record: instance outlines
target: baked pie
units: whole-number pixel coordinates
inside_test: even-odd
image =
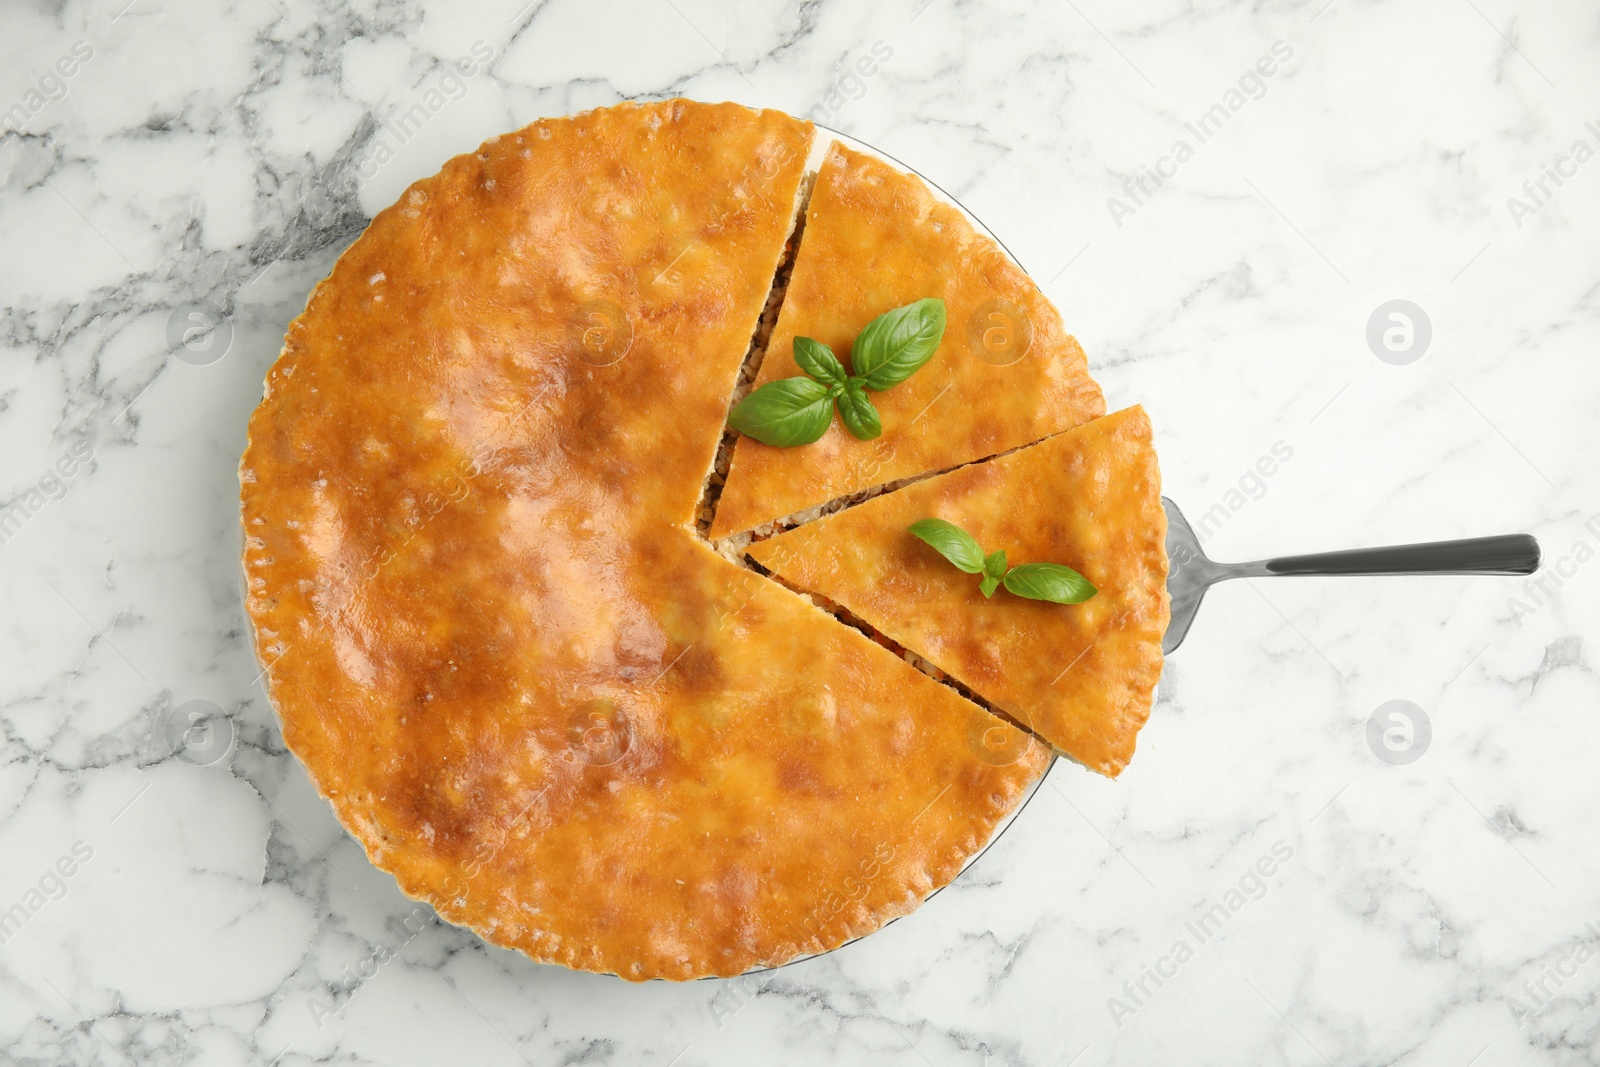
[[[371,860],[447,920],[538,960],[638,979],[730,975],[836,946],[910,910],[958,871],[1045,770],[1049,748],[909,663],[903,654],[709,546],[695,524],[728,412],[793,232],[814,129],[781,113],[673,100],[541,121],[452,160],[376,217],[314,292],[270,371],[240,467],[247,611],[286,742]],[[1046,395],[1061,402],[1043,421],[1013,407],[995,409],[1024,426],[975,445],[980,452],[1092,414],[1099,397],[1035,293],[1035,341],[1068,356]],[[989,256],[967,242],[922,248],[922,255]],[[918,464],[950,462],[910,448]]]

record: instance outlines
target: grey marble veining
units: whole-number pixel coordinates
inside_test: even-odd
[[[703,0],[418,2],[10,2],[0,14],[0,732],[0,1062],[59,1064],[837,1064],[1568,1064],[1600,1060],[1600,690],[1595,671],[1600,541],[1600,13],[1580,0],[1311,0],[1305,3],[708,3]],[[1207,552],[1221,559],[1525,529],[1545,542],[1547,566],[1536,578],[1257,580],[1217,588],[1169,669],[1134,763],[1115,783],[1061,763],[999,844],[923,910],[840,952],[736,982],[642,985],[536,965],[441,923],[365,862],[284,748],[247,645],[238,592],[235,470],[245,423],[289,319],[370,215],[452,155],[540,116],[672,94],[785,108],[882,147],[957,194],[1028,266],[1083,343],[1114,407],[1141,401],[1155,420],[1166,491],[1205,524]],[[1421,708],[1432,736],[1417,759],[1403,722],[1368,720],[1392,699]],[[1368,321],[1394,299],[1421,308],[1432,337],[1419,353],[1419,319]]]

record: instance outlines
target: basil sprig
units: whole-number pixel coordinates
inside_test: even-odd
[[[1053,563],[1028,563],[1008,568],[1004,549],[986,556],[977,540],[957,525],[938,518],[927,518],[912,524],[907,530],[932,547],[963,572],[982,575],[979,589],[987,599],[1002,583],[1013,595],[1063,604],[1078,604],[1096,595],[1097,589],[1081,574],[1069,567]]]
[[[846,428],[856,439],[873,440],[883,433],[882,419],[865,392],[885,390],[907,379],[932,358],[943,336],[947,312],[941,298],[927,298],[882,314],[866,326],[853,342],[851,356],[856,375],[850,375],[829,347],[809,337],[795,336],[793,344],[794,359],[806,376],[773,381],[756,389],[734,406],[728,419],[731,426],[765,444],[786,447],[816,442],[827,432],[835,405]]]

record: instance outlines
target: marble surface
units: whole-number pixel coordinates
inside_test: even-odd
[[[1595,672],[1600,538],[1600,161],[1600,14],[1585,0],[1353,0],[986,4],[958,0],[713,4],[704,0],[437,2],[14,0],[0,10],[0,347],[0,915],[0,1062],[36,1064],[1104,1064],[1566,1064],[1600,1060],[1600,689]],[[900,157],[947,187],[1006,241],[1060,307],[1115,406],[1142,401],[1154,417],[1167,492],[1208,522],[1207,548],[1221,559],[1526,529],[1548,552],[1540,578],[1265,579],[1216,589],[1168,670],[1133,766],[1114,783],[1063,762],[1001,842],[923,910],[842,951],[751,980],[641,985],[535,965],[440,923],[365,862],[284,748],[247,645],[238,589],[235,469],[244,426],[288,321],[369,215],[451,155],[540,116],[671,94],[774,106],[822,120]],[[1410,700],[1432,729],[1410,732],[1375,711]],[[1409,323],[1371,317],[1393,299],[1415,304]]]

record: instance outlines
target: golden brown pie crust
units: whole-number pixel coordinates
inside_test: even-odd
[[[796,335],[821,340],[848,366],[851,345],[859,331],[881,313],[926,297],[942,297],[948,311],[945,337],[932,359],[904,383],[870,395],[885,427],[879,439],[864,441],[852,437],[837,419],[819,442],[798,448],[776,448],[746,437],[739,438],[709,536],[722,538],[874,486],[972,461],[1021,446],[1105,413],[1104,398],[1075,339],[1066,333],[1057,310],[993,239],[976,231],[960,210],[935,198],[919,178],[835,143],[819,171],[807,212],[805,234],[757,384],[801,374],[791,351]]]
[[[789,232],[812,127],[776,112],[671,101],[539,122],[454,159],[377,216],[315,291],[269,375],[241,466],[247,606],[285,740],[374,863],[446,919],[539,960],[639,979],[727,975],[838,945],[906,912],[954,875],[1047,765],[1048,751],[1014,730],[998,738],[982,710],[787,590],[714,554],[689,527],[725,418],[728,398]]]
[[[919,482],[751,546],[749,556],[794,586],[829,597],[902,646],[920,654],[1069,756],[1114,778],[1130,760],[1162,669],[1161,645],[1169,617],[1165,519],[1149,419],[1136,405],[1005,456]],[[1097,587],[1097,595],[1080,605],[1025,600],[1002,589],[984,599],[976,576],[964,574],[906,530],[910,524],[927,517],[944,518],[970,532],[988,552],[1006,549],[1008,565],[1052,561],[1076,568]]]

